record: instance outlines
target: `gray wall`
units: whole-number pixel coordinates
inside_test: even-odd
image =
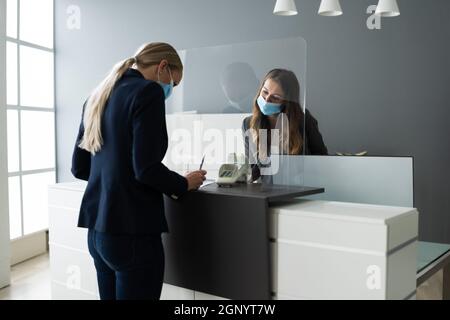
[[[448,140],[450,128],[446,123],[450,117],[449,68],[450,58],[450,21],[448,17],[450,2],[446,0],[398,0],[402,14],[399,18],[383,19],[381,30],[371,31],[366,28],[366,8],[378,0],[340,0],[345,14],[334,19],[316,15],[320,0],[296,0],[300,15],[292,17],[280,17],[272,15],[275,0],[192,0],[188,1],[172,0],[114,0],[57,0],[56,5],[56,54],[58,177],[59,182],[72,180],[70,173],[70,158],[79,121],[81,104],[92,88],[115,62],[131,55],[141,43],[155,41],[166,41],[181,49],[248,41],[298,36],[305,38],[308,46],[307,106],[319,120],[320,127],[331,152],[341,151],[352,152],[367,150],[373,155],[415,156],[415,200],[421,214],[420,235],[422,240],[450,243],[450,151]],[[81,30],[71,31],[66,28],[67,7],[74,4],[80,6],[82,15]]]

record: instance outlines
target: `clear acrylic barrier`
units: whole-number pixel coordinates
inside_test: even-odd
[[[211,114],[236,113],[251,113],[253,100],[256,95],[261,81],[270,70],[280,68],[293,71],[300,82],[301,106],[305,107],[306,77],[306,41],[302,38],[285,38],[279,39],[226,45],[183,50],[179,51],[184,65],[184,72],[183,81],[174,91],[173,95],[167,102],[166,110],[167,114],[180,113]]]
[[[230,162],[230,154],[238,153],[237,162],[244,160],[238,155],[245,153],[245,141],[242,128],[244,119],[250,116],[254,108],[258,108],[255,100],[261,93],[260,88],[264,78],[272,69],[282,69],[292,71],[294,75],[282,84],[280,80],[274,81],[279,85],[274,92],[282,94],[287,103],[297,106],[299,111],[289,121],[296,123],[298,132],[303,139],[306,83],[306,41],[301,38],[288,38],[183,50],[179,52],[184,65],[183,81],[174,90],[173,95],[166,102],[167,121],[170,141],[166,161],[167,166],[183,171],[197,167],[205,154],[205,163],[203,167],[210,173],[208,177],[214,179],[221,164]],[[284,122],[288,118],[279,116],[274,130],[260,134],[259,140],[269,139],[266,147],[270,156],[270,164],[261,170],[262,182],[273,183],[272,176],[276,175],[281,165],[286,167],[286,163],[278,156],[290,152],[289,147],[289,122]],[[295,174],[278,176],[277,183],[287,185],[303,185],[303,157],[298,156],[295,162]],[[249,160],[252,165],[259,162],[259,155]],[[254,145],[256,151],[258,143],[255,137]],[[267,97],[267,102],[272,102],[272,96]],[[304,150],[299,149],[299,156]]]

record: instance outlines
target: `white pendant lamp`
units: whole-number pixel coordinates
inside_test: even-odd
[[[380,16],[383,17],[392,17],[399,16],[400,14],[399,8],[396,0],[379,0],[379,1],[375,14]]]
[[[321,3],[318,13],[319,15],[326,16],[338,16],[343,14],[342,8],[341,8],[339,0],[322,0]]]
[[[284,16],[288,16],[297,15],[298,13],[294,0],[277,0],[273,13],[276,15]]]

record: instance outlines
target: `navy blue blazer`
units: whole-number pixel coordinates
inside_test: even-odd
[[[168,137],[166,125],[164,92],[159,84],[145,79],[139,71],[130,68],[117,83],[106,106],[102,120],[102,134],[104,143],[100,152],[93,156],[78,146],[85,132],[82,120],[72,158],[72,173],[76,178],[89,181],[81,204],[78,227],[94,229],[99,232],[136,235],[141,234],[159,234],[168,231],[164,210],[163,193],[176,198],[188,191],[188,184],[186,178],[170,170],[162,164],[168,145]]]

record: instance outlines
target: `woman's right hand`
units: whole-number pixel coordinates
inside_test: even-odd
[[[196,171],[188,173],[185,177],[187,179],[188,183],[188,191],[191,191],[199,189],[199,188],[203,183],[206,179],[206,176],[207,172],[203,170],[198,170],[200,171]]]

